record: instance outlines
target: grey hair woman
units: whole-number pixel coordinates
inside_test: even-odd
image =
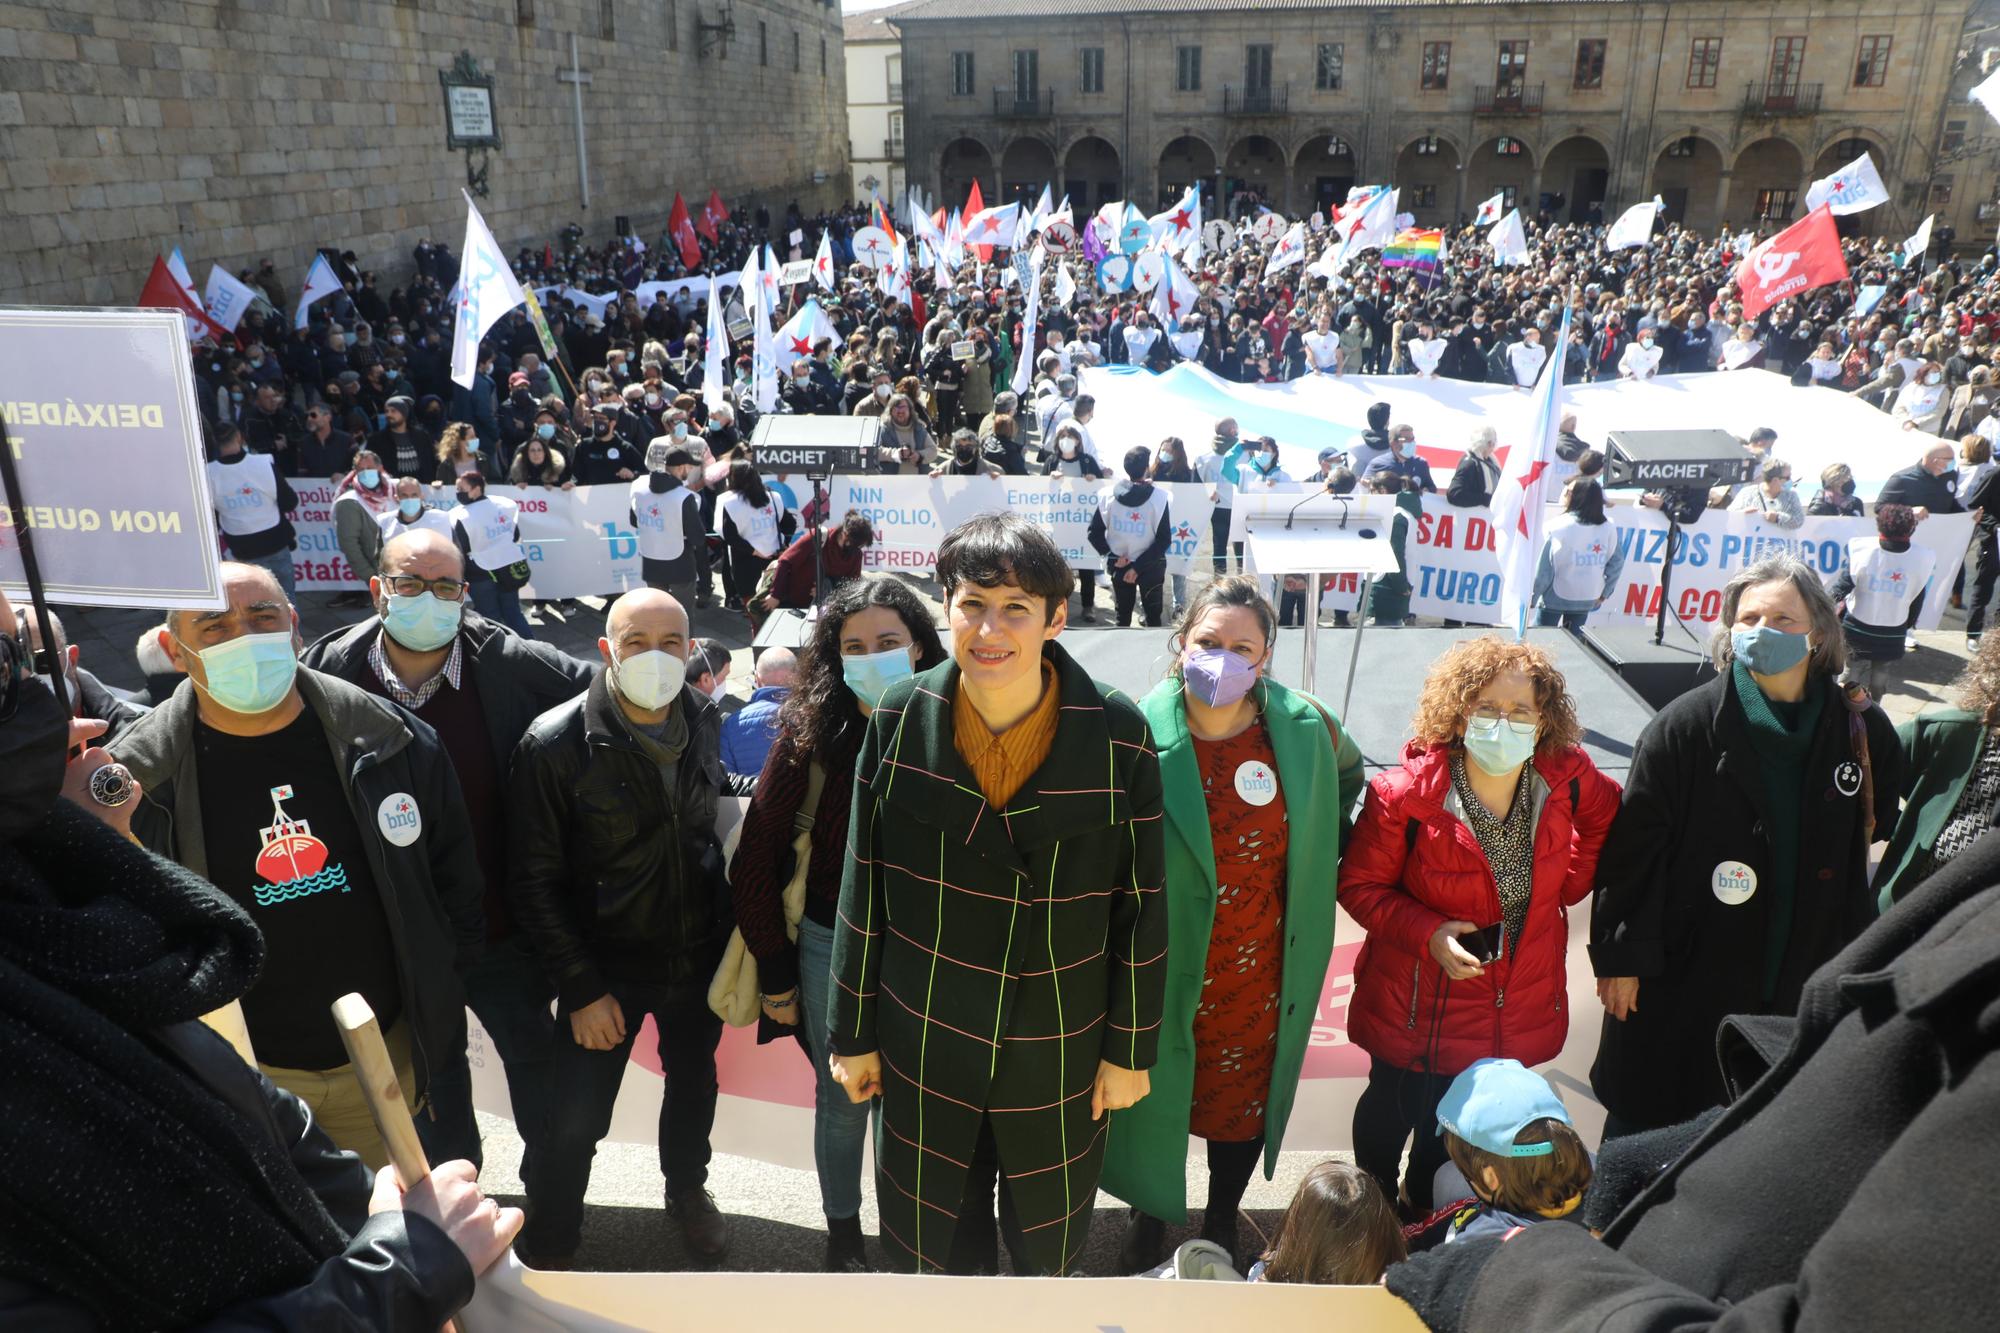
[[[1711,656],[1718,676],[1665,705],[1643,731],[1634,750],[1624,800],[1599,862],[1591,925],[1591,954],[1605,1016],[1591,1081],[1610,1114],[1607,1136],[1682,1122],[1723,1100],[1726,1093],[1715,1055],[1716,1026],[1726,1014],[1793,1014],[1806,978],[1860,933],[1877,912],[1868,877],[1870,844],[1891,836],[1905,761],[1897,735],[1881,708],[1837,685],[1848,655],[1833,602],[1813,567],[1781,555],[1745,568],[1726,584]]]

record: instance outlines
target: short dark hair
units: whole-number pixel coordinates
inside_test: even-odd
[[[1050,623],[1075,589],[1075,573],[1049,533],[1016,512],[975,515],[946,534],[939,547],[936,574],[948,605],[959,586],[968,584],[991,589],[1013,582],[1029,594],[1045,598],[1045,615]]]
[[[1891,502],[1877,504],[1874,515],[1879,535],[1890,540],[1901,541],[1909,540],[1918,524],[1914,508],[1903,504]]]
[[[1123,458],[1123,467],[1126,474],[1131,480],[1139,480],[1144,477],[1151,461],[1151,452],[1146,446],[1135,446],[1126,452]]]
[[[687,667],[689,680],[699,679],[702,675],[711,675],[726,668],[730,661],[729,651],[715,640],[707,638],[694,638],[688,642]]]

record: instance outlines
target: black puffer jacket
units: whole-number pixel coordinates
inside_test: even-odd
[[[674,704],[688,718],[688,742],[678,761],[676,790],[665,791],[657,762],[640,746],[600,670],[583,695],[538,717],[514,752],[510,784],[510,901],[516,920],[557,985],[563,1013],[590,1004],[609,992],[609,979],[666,982],[704,981],[717,962],[733,920],[714,821],[721,793],[750,795],[755,779],[730,776],[720,758],[720,709],[705,696],[685,685]]]

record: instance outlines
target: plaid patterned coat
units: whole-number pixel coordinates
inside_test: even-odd
[[[876,1159],[883,1247],[901,1266],[923,1272],[945,1268],[982,1118],[990,1118],[998,1159],[1034,1268],[1056,1274],[1073,1268],[1087,1235],[1110,1117],[1092,1122],[1089,1105],[1100,1060],[1144,1070],[1154,1063],[1163,996],[1167,928],[1163,897],[1162,792],[1156,756],[1140,709],[1121,695],[1105,693],[1063,649],[1050,643],[1062,708],[1050,754],[1004,810],[991,810],[953,743],[952,710],[960,673],[950,662],[889,689],[873,716],[857,762],[850,839],[833,954],[832,1049],[843,1054],[882,1053],[884,1091]]]

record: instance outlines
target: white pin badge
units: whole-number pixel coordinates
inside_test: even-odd
[[[1839,764],[1834,771],[1834,783],[1839,793],[1844,796],[1855,796],[1861,789],[1863,777],[1861,766],[1850,759]]]
[[[398,792],[388,796],[379,804],[377,813],[378,825],[382,835],[388,842],[399,847],[408,847],[417,841],[422,832],[421,814],[413,797],[406,793]]]
[[[1712,873],[1712,889],[1717,899],[1725,905],[1736,906],[1748,901],[1755,893],[1757,885],[1757,876],[1754,870],[1740,861],[1725,861],[1718,864]]]
[[[1248,804],[1261,807],[1272,802],[1277,797],[1277,780],[1274,772],[1269,765],[1257,760],[1251,760],[1240,764],[1234,775],[1234,783],[1238,796]]]

